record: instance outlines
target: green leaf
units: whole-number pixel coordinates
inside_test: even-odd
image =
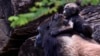
[[[49,3],[49,1],[48,0],[44,0],[41,2],[45,4]]]
[[[18,15],[19,17],[30,18],[34,17],[35,14],[33,13],[28,13],[24,14],[20,14]]]
[[[36,2],[35,4],[36,6],[40,6],[40,7],[44,5],[42,2]]]
[[[15,21],[19,19],[17,16],[12,16],[7,19],[10,21]]]
[[[97,5],[99,2],[99,0],[91,0],[91,4],[93,5]]]
[[[29,9],[32,13],[33,12],[37,11],[38,8],[34,7],[33,7]]]
[[[14,28],[18,25],[16,21],[13,21],[10,26]]]
[[[88,1],[86,0],[82,0],[82,4],[80,5],[87,5],[88,3]]]

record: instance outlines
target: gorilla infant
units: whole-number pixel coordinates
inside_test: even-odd
[[[85,36],[85,38],[93,38],[91,37],[93,32],[91,27],[90,26],[88,22],[84,22],[86,21],[81,17],[78,15],[80,10],[79,6],[75,3],[69,3],[65,5],[64,8],[63,13],[66,17],[66,19],[71,20],[73,21],[74,25],[73,24],[73,29],[77,31],[79,33]]]

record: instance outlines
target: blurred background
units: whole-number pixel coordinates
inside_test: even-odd
[[[80,7],[81,8],[80,15],[83,17],[88,19],[84,19],[87,21],[91,24],[91,28],[93,26],[95,26],[95,24],[100,24],[100,20],[97,19],[100,18],[100,0],[0,0],[0,56],[42,56],[43,54],[42,50],[38,49],[36,49],[32,46],[34,46],[35,35],[39,34],[38,33],[37,28],[43,21],[44,23],[44,20],[49,19],[49,17],[56,13],[62,13],[64,5],[68,3],[72,3],[70,2],[77,3]]]

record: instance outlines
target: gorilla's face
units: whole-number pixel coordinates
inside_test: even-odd
[[[73,15],[78,13],[79,11],[79,7],[74,3],[69,3],[64,6],[63,14],[67,17],[69,17]]]
[[[36,39],[34,45],[35,47],[39,48],[43,48],[42,43],[43,43],[43,39],[44,39],[46,33],[48,32],[49,28],[47,27],[49,27],[48,23],[47,23],[40,25],[37,29],[39,33],[36,37]]]
[[[71,16],[72,14],[72,8],[67,8],[65,7],[63,11],[63,14],[67,17]]]

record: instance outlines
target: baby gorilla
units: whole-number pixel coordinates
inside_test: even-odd
[[[64,8],[63,14],[66,16],[66,19],[71,20],[73,23],[74,24],[73,29],[77,32],[81,34],[87,38],[93,38],[91,37],[92,35],[92,29],[88,23],[84,21],[84,19],[78,15],[80,10],[79,6],[77,4],[73,3],[69,3],[65,5]]]

